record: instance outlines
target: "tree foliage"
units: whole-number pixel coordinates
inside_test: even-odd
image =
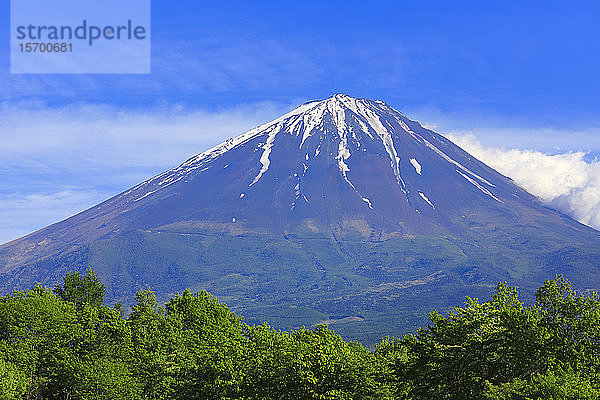
[[[78,305],[86,303],[96,307],[101,306],[103,302],[105,293],[105,287],[96,273],[92,270],[88,268],[86,272],[85,276],[80,276],[79,272],[67,273],[63,280],[63,285],[55,285],[53,292],[63,300],[72,302]]]
[[[600,302],[596,293],[577,295],[563,277],[548,281],[537,291],[535,303],[527,306],[519,302],[517,289],[500,282],[490,302],[481,303],[476,299],[468,299],[464,307],[455,307],[445,317],[434,311],[430,314],[431,326],[422,329],[415,335],[407,335],[393,345],[407,348],[401,357],[392,355],[386,356],[397,382],[405,382],[410,386],[409,397],[426,399],[487,398],[535,399],[540,398],[577,398],[578,390],[590,398],[599,386]],[[377,352],[389,353],[390,344],[384,342]],[[570,388],[568,392],[551,389],[559,385]]]
[[[283,332],[266,325],[250,326],[206,291],[177,293],[165,306],[160,306],[151,290],[142,290],[136,295],[137,302],[125,319],[119,306],[109,307],[103,305],[104,288],[96,274],[88,269],[87,274],[70,273],[51,291],[38,285],[30,291],[17,291],[0,299],[0,399],[397,399],[598,399],[600,395],[600,299],[596,293],[577,294],[562,276],[548,281],[537,291],[534,303],[527,305],[519,300],[517,290],[503,283],[499,284],[491,300],[483,303],[474,298],[444,315],[434,311],[430,313],[430,325],[402,338],[385,338],[371,351],[358,343],[345,341],[324,325]]]

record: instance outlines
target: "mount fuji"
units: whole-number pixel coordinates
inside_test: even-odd
[[[249,323],[265,320],[282,329],[325,322],[345,336],[370,343],[386,335],[397,335],[422,322],[430,308],[444,309],[464,302],[464,296],[487,297],[499,280],[519,286],[526,296],[544,280],[562,272],[579,289],[600,289],[600,232],[544,206],[537,198],[440,135],[420,125],[383,102],[337,94],[327,99],[308,102],[279,118],[222,143],[149,180],[72,217],[0,246],[0,292],[30,287],[37,281],[51,286],[68,271],[94,268],[107,284],[107,299],[131,304],[136,290],[150,286],[162,301],[185,288],[207,289],[247,318]]]

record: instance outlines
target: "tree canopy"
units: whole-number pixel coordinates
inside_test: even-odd
[[[600,299],[596,293],[576,293],[561,275],[547,282],[537,291],[534,303],[527,305],[520,301],[516,288],[499,283],[491,300],[484,302],[468,298],[465,304],[444,314],[432,310],[429,325],[401,338],[385,338],[373,349],[367,349],[359,343],[346,341],[324,325],[283,332],[266,325],[250,326],[209,293],[183,291],[161,307],[150,290],[142,290],[136,295],[137,302],[125,318],[119,306],[103,306],[104,287],[95,273],[89,269],[85,275],[70,273],[52,290],[39,286],[27,291],[18,291],[0,298],[0,399],[370,399],[596,399],[600,397]]]

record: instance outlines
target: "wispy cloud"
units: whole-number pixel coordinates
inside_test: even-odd
[[[546,114],[533,113],[513,114],[508,115],[502,114],[485,113],[475,108],[469,109],[441,110],[434,106],[423,106],[399,110],[405,112],[409,117],[418,121],[428,128],[442,134],[458,136],[473,135],[486,147],[531,149],[551,154],[562,153],[573,151],[600,151],[600,123],[596,116],[583,116],[579,119],[570,117],[565,120],[560,116],[555,120]]]
[[[0,104],[0,174],[2,182],[0,189],[0,244],[67,217],[169,168],[206,149],[289,111],[291,104],[261,103],[237,106],[226,110],[210,111],[191,109],[176,105],[143,110],[126,110],[104,105],[74,105],[57,108],[28,103]]]
[[[96,204],[108,197],[109,193],[73,187],[46,194],[38,193],[12,193],[0,195],[0,244],[24,235],[43,227],[62,220]]]
[[[586,161],[586,152],[572,152],[557,154],[548,154],[533,150],[506,149],[483,146],[474,135],[445,135],[451,140],[468,152],[501,173],[512,178],[519,185],[531,193],[541,198],[547,205],[561,211],[579,221],[600,230],[600,162],[596,160]]]
[[[39,160],[47,165],[64,167],[81,166],[92,164],[99,167],[114,167],[170,165],[186,157],[191,156],[227,138],[241,133],[277,116],[287,110],[290,106],[271,103],[260,103],[219,111],[190,110],[178,105],[141,111],[124,111],[114,107],[98,105],[83,105],[54,108],[36,106],[0,104],[0,137],[3,143],[0,149],[0,157],[3,165],[12,164],[17,160]]]

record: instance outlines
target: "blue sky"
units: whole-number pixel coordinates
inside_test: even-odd
[[[354,96],[381,99],[410,116],[433,127],[441,133],[472,134],[484,146],[537,150],[549,154],[581,150],[592,153],[587,160],[600,153],[600,77],[600,32],[598,28],[599,4],[591,1],[415,2],[314,1],[292,2],[256,1],[152,1],[152,73],[147,75],[10,75],[8,28],[0,31],[0,243],[65,217],[173,165],[211,145],[276,116],[302,102],[341,92]],[[9,2],[1,3],[0,26],[9,27]]]
[[[505,115],[529,120],[564,123],[569,119],[591,117],[599,111],[596,99],[600,84],[597,74],[600,66],[600,35],[597,25],[600,6],[594,2],[446,2],[380,2],[368,7],[365,2],[340,1],[268,2],[264,1],[212,2],[153,0],[152,5],[152,75],[100,75],[12,76],[8,74],[7,31],[3,29],[2,87],[4,100],[41,99],[51,104],[79,101],[102,102],[138,107],[149,102],[179,102],[202,107],[221,107],[242,102],[294,100],[298,98],[324,98],[337,91],[356,96],[385,98],[389,102],[409,108],[430,105],[445,111]],[[1,24],[8,27],[8,8],[5,1]]]

